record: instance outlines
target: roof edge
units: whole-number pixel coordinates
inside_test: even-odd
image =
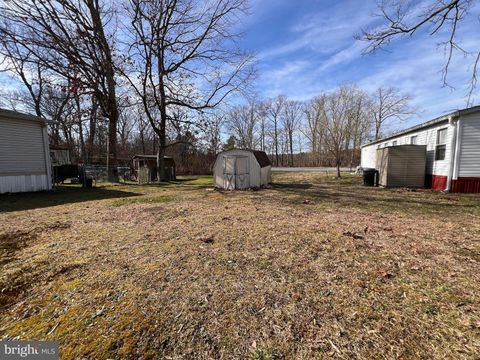
[[[454,111],[425,122],[394,133],[388,136],[384,137],[380,139],[371,141],[361,146],[361,148],[368,146],[377,144],[400,136],[435,125],[448,120],[451,116],[457,118],[457,117],[474,113],[480,112],[480,106],[473,106],[473,107],[457,110]]]
[[[0,118],[8,118],[17,120],[21,120],[36,121],[45,124],[49,123],[48,122],[48,120],[41,117],[36,116],[11,110],[5,109],[0,108]]]

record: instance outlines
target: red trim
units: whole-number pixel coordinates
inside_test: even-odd
[[[460,193],[480,193],[480,177],[460,177],[456,180],[452,180],[452,185],[451,192]]]
[[[426,188],[430,188],[434,190],[441,191],[445,190],[447,185],[447,180],[448,180],[447,176],[435,175],[431,175],[427,174],[426,177],[425,186]]]

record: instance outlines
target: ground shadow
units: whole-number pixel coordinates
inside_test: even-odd
[[[307,199],[313,202],[322,203],[326,205],[331,204],[337,207],[359,208],[363,209],[367,207],[381,211],[388,210],[408,210],[416,212],[426,212],[449,210],[463,211],[478,207],[478,202],[470,202],[463,195],[464,201],[461,201],[461,196],[454,194],[442,194],[437,192],[419,191],[403,191],[400,189],[389,189],[369,187],[365,187],[358,184],[351,184],[344,181],[338,181],[337,183],[331,182],[324,182],[308,184],[304,183],[280,183],[272,184],[272,188],[287,194],[295,195],[295,198],[285,198],[284,201],[292,204],[296,204]]]
[[[272,183],[271,185],[273,189],[277,189],[280,190],[284,189],[287,190],[305,190],[310,189],[313,185],[314,184],[306,183]]]
[[[117,190],[111,187],[94,188],[88,189],[75,186],[58,186],[55,190],[48,192],[27,193],[9,194],[4,194],[0,195],[0,213],[33,209],[53,206],[97,200],[132,197],[142,195],[138,193]]]

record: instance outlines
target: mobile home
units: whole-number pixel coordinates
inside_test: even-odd
[[[450,113],[421,124],[396,133],[388,137],[370,142],[362,147],[361,156],[361,168],[377,168],[377,150],[387,147],[410,144],[426,146],[426,167],[425,186],[437,190],[451,192],[465,192],[476,193],[480,192],[480,105]]]
[[[9,193],[48,190],[52,189],[51,168],[49,146],[46,121],[39,117],[28,115],[13,111],[0,109],[0,193]]]

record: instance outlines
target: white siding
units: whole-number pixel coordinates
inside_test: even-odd
[[[448,176],[450,164],[450,157],[452,153],[451,145],[452,137],[455,131],[454,127],[449,125],[447,121],[428,128],[415,131],[408,134],[389,139],[382,142],[366,146],[362,148],[362,154],[361,167],[376,167],[371,165],[375,165],[376,161],[376,150],[380,144],[381,148],[392,144],[392,141],[397,141],[397,145],[411,144],[411,136],[417,136],[416,145],[427,145],[427,157],[426,174]],[[444,160],[439,161],[435,161],[435,151],[437,139],[437,130],[448,127],[446,143],[446,155]]]
[[[362,148],[361,151],[361,167],[366,168],[375,168],[376,166],[376,156],[377,144],[373,144],[375,145],[368,145]]]
[[[0,176],[0,194],[3,193],[29,192],[46,190],[50,189],[50,186],[47,175],[17,175],[15,176]]]
[[[45,152],[43,134],[43,128],[40,122],[26,120],[8,119],[0,118],[0,176],[11,175],[18,175],[47,174]]]
[[[46,131],[45,124],[37,120],[21,119],[0,116],[0,193],[8,193],[47,190],[51,189],[50,168],[50,160],[48,154],[48,136]]]
[[[480,113],[462,116],[459,122],[460,130],[460,150],[458,168],[458,177],[480,177]]]

